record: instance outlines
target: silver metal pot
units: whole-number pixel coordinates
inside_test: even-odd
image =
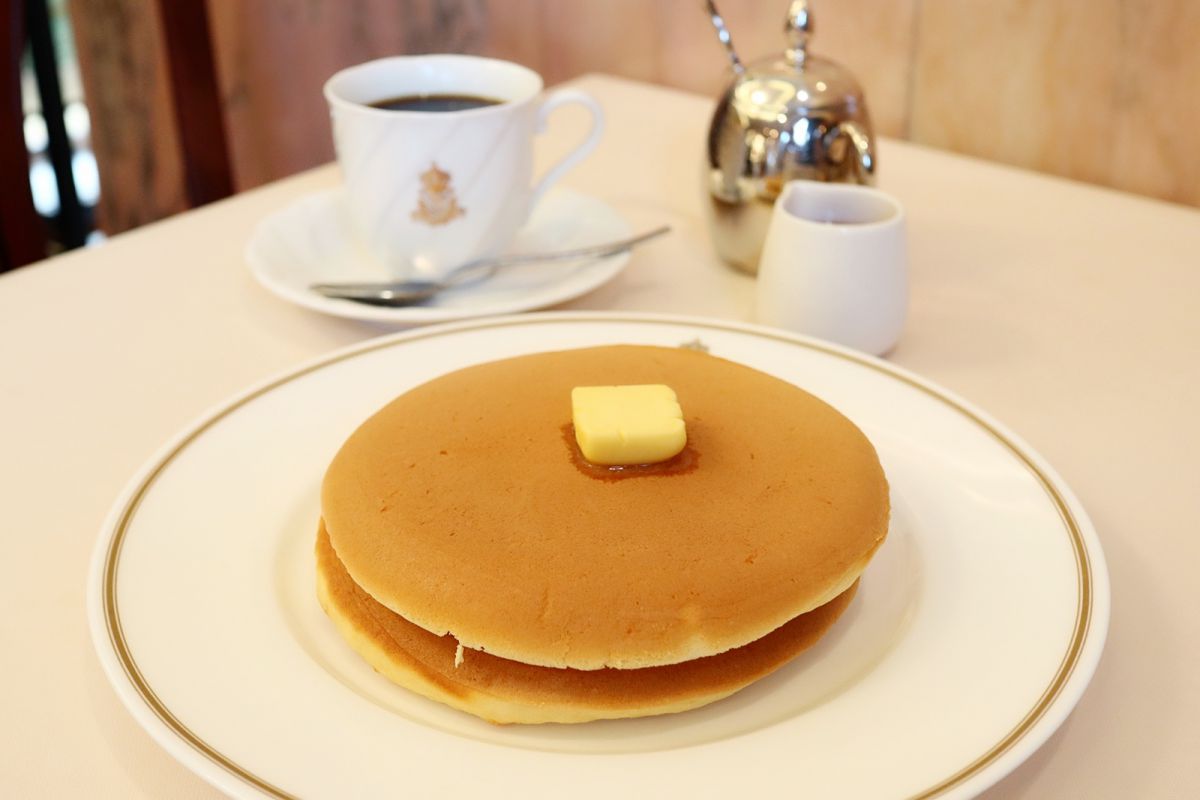
[[[757,272],[759,257],[775,199],[786,182],[796,179],[872,184],[874,179],[875,163],[873,134],[862,91],[850,73],[834,62],[806,53],[813,24],[805,0],[792,1],[784,25],[789,45],[782,55],[743,65],[733,49],[730,38],[712,0],[706,3],[736,75],[716,106],[709,130],[704,178],[711,235],[720,257],[752,275]]]

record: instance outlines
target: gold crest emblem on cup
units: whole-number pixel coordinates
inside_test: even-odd
[[[465,210],[459,205],[452,182],[452,176],[437,166],[436,162],[431,162],[431,167],[420,175],[421,187],[418,194],[418,205],[411,215],[413,219],[434,226],[442,225],[466,214]]]

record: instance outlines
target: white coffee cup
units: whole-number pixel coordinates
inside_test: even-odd
[[[908,300],[907,255],[904,212],[899,202],[884,192],[865,186],[794,180],[787,184],[775,203],[760,262],[757,280],[757,311],[758,321],[831,341],[879,356],[891,350],[899,339],[906,318]]]
[[[501,253],[549,187],[595,148],[603,131],[603,113],[594,98],[575,90],[556,90],[542,96],[543,82],[538,74],[516,63],[463,55],[422,55],[385,58],[345,69],[328,80],[323,90],[330,107],[337,158],[344,176],[347,211],[355,235],[394,278],[435,277],[468,260]],[[536,182],[532,179],[533,141],[554,108],[571,103],[581,104],[591,112],[592,126],[584,141]],[[494,99],[499,103],[466,110],[448,111],[386,110],[370,105],[396,97],[463,95]]]

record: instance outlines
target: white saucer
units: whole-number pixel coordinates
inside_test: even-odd
[[[251,238],[244,253],[254,276],[264,287],[285,300],[316,311],[347,318],[403,324],[421,324],[524,311],[551,306],[585,294],[615,277],[629,261],[629,253],[610,257],[505,268],[488,281],[459,290],[449,290],[419,306],[399,308],[378,307],[345,300],[327,298],[309,290],[308,285],[318,282],[387,280],[383,268],[351,235],[340,188],[307,195],[261,221]],[[552,252],[622,239],[633,235],[630,226],[609,205],[594,197],[559,188],[545,197],[511,245],[510,252]]]

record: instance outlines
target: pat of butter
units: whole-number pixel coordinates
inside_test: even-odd
[[[678,454],[686,444],[686,431],[681,409],[674,392],[668,385],[649,385],[597,386],[575,387],[572,391],[573,420],[576,440],[585,458],[591,463],[605,466],[649,464],[664,461]]]

